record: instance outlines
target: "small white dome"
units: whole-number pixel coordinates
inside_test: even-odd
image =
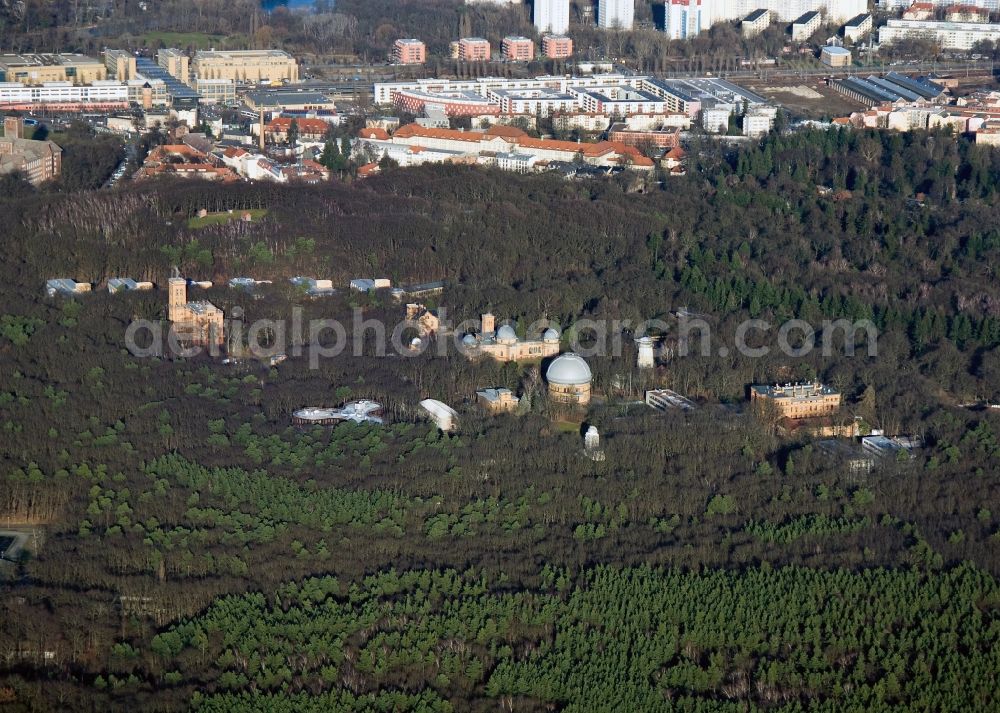
[[[517,341],[517,336],[515,331],[510,325],[502,325],[497,331],[495,337],[498,342],[512,342]]]
[[[652,338],[648,336],[643,336],[635,340],[639,346],[652,346],[653,342]]]
[[[547,328],[544,332],[542,336],[543,341],[549,342],[552,341],[559,341],[560,337],[559,333],[556,329],[552,328]]]
[[[567,353],[556,358],[549,366],[546,373],[546,380],[551,383],[559,385],[578,385],[589,384],[592,378],[592,373],[589,367],[582,357],[574,353]]]
[[[470,347],[477,345],[477,340],[475,336],[471,334],[466,334],[462,340],[463,345]]]

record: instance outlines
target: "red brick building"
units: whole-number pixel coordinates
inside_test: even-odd
[[[424,43],[417,39],[397,39],[394,44],[392,56],[393,61],[398,64],[423,64],[426,60],[426,47]]]
[[[502,46],[502,58],[507,61],[524,62],[530,61],[534,59],[535,47],[533,40],[520,36],[508,36],[503,39]]]
[[[637,131],[627,129],[624,123],[612,124],[609,133],[609,141],[621,143],[630,146],[636,146],[646,143],[659,148],[670,149],[680,146],[680,129],[675,127],[666,128],[661,130]]]
[[[555,59],[566,58],[571,56],[573,52],[573,41],[569,37],[560,35],[545,35],[542,39],[542,53],[546,58]]]
[[[491,47],[488,41],[482,38],[463,38],[458,41],[458,59],[462,61],[489,61],[491,58]]]

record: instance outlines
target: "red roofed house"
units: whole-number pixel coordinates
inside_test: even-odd
[[[493,163],[497,154],[514,154],[529,155],[540,161],[555,161],[570,162],[580,159],[589,164],[599,166],[626,166],[641,170],[651,170],[656,164],[634,147],[618,142],[583,143],[533,138],[515,127],[496,126],[484,131],[467,131],[426,127],[414,123],[399,128],[389,140],[365,139],[365,133],[370,134],[370,128],[359,133],[359,143],[365,144],[376,154],[396,154],[400,147],[408,147],[412,151],[422,148],[479,159],[483,162]]]
[[[288,138],[288,132],[293,121],[296,123],[299,139],[310,141],[323,141],[330,124],[320,119],[277,117],[265,126],[265,136],[271,143],[285,143]]]
[[[217,166],[212,163],[209,156],[185,144],[168,144],[155,147],[150,151],[136,177],[138,179],[147,178],[160,175],[170,175],[182,177],[194,177],[228,182],[238,180],[238,176],[228,166]]]
[[[903,12],[902,19],[907,20],[917,20],[919,21],[932,19],[934,15],[934,4],[929,2],[915,2]]]

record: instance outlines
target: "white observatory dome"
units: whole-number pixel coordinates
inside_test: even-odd
[[[553,328],[549,328],[544,331],[542,337],[543,341],[547,342],[554,341],[559,341],[560,336],[558,331]]]
[[[546,380],[550,383],[560,385],[578,385],[589,384],[592,378],[592,373],[588,365],[579,355],[572,353],[567,353],[556,358],[549,366],[546,373]]]
[[[517,336],[515,331],[510,325],[502,325],[497,331],[495,337],[496,341],[503,343],[504,342],[513,342],[517,341]]]

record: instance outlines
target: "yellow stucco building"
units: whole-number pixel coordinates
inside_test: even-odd
[[[299,69],[296,61],[289,53],[279,50],[260,50],[220,51],[198,51],[194,56],[192,67],[196,79],[227,79],[239,83],[264,84],[295,83],[299,82]]]
[[[481,329],[478,335],[468,334],[463,339],[463,346],[468,357],[487,356],[502,362],[517,361],[526,361],[545,358],[559,353],[559,333],[552,328],[545,330],[540,339],[520,339],[512,327],[505,324],[496,329],[496,319],[493,314],[487,313],[481,316]]]
[[[95,81],[107,79],[107,69],[104,63],[97,59],[81,54],[62,53],[58,54],[0,54],[0,82],[17,82],[27,85],[38,85],[48,82],[71,82],[77,85],[91,84]]]
[[[759,407],[769,403],[776,409],[778,417],[794,420],[832,416],[839,410],[841,403],[841,394],[829,386],[816,382],[807,382],[771,385],[753,385],[750,390],[751,401],[754,406]]]
[[[209,301],[188,302],[186,292],[187,286],[186,279],[176,276],[168,280],[168,318],[171,323],[171,328],[182,342],[204,346],[211,345],[221,346],[224,342],[224,313]]]

